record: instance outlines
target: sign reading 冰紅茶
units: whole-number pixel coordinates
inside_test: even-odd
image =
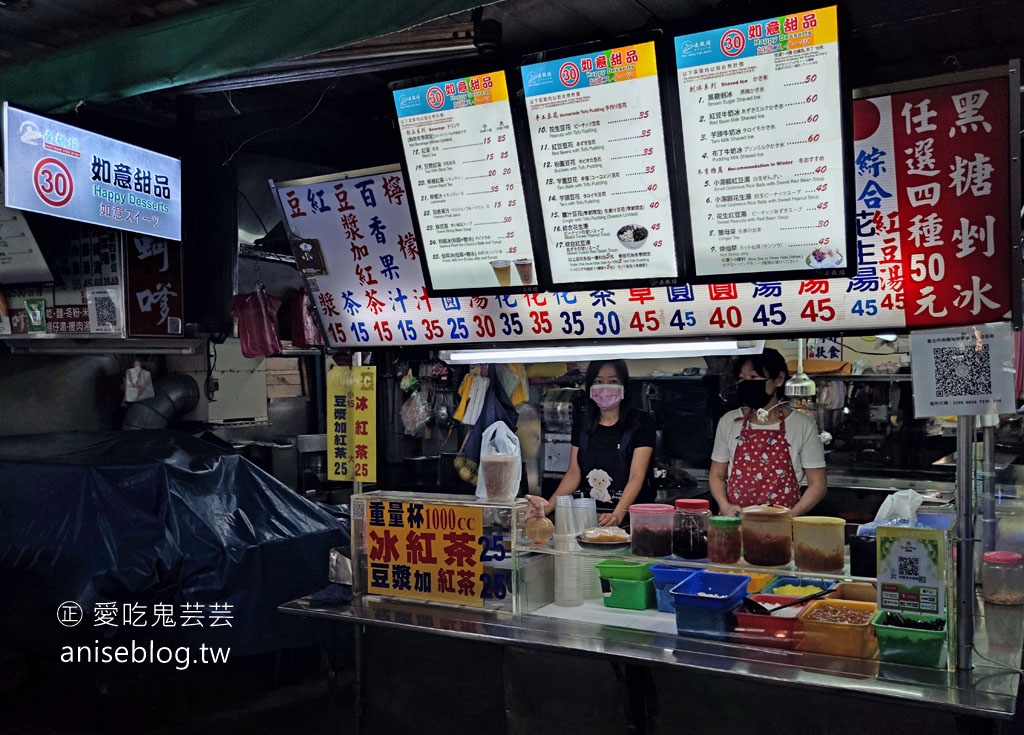
[[[328,480],[339,481],[376,482],[376,366],[346,367],[334,366],[327,376],[327,419]]]
[[[365,516],[367,567],[367,593],[479,607],[483,606],[485,599],[505,598],[508,586],[501,573],[485,570],[485,562],[503,562],[506,556],[506,549],[501,535],[484,535],[483,508],[391,500],[369,500],[366,504]]]

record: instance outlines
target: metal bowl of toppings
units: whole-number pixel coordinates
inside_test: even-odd
[[[628,249],[635,249],[639,248],[646,242],[649,233],[647,228],[640,225],[631,224],[621,227],[617,232],[617,238],[620,244]]]

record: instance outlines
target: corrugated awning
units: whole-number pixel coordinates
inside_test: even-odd
[[[277,62],[323,52],[402,30],[480,5],[469,0],[349,0],[340,3],[327,0],[240,0],[234,3],[218,5],[99,39],[27,63],[0,68],[0,99],[40,112],[66,112],[81,103],[109,101],[203,81]]]

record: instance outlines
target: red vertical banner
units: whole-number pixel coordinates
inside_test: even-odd
[[[127,280],[125,299],[128,317],[128,336],[138,337],[161,336],[178,337],[183,334],[184,311],[182,294],[183,286],[182,245],[179,241],[161,239],[145,235],[134,234],[126,236],[125,257]]]
[[[893,95],[890,99],[896,160],[907,327],[972,324],[1008,320],[1012,312],[1011,229],[1010,184],[1011,175],[1008,85],[1004,77],[970,82],[964,82]]]

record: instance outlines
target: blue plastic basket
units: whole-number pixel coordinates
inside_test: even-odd
[[[651,571],[654,576],[654,581],[658,610],[667,613],[672,613],[674,608],[671,590],[675,585],[700,570],[692,568],[660,564],[651,564]]]
[[[704,571],[700,571],[675,585],[671,590],[674,606],[679,607],[694,607],[721,611],[730,610],[738,605],[740,600],[746,593],[747,586],[750,580],[750,576],[735,574],[724,574]]]
[[[736,620],[734,612],[739,606],[734,604],[728,608],[720,610],[701,607],[680,605],[675,607],[677,634],[685,636],[716,639],[725,639],[729,633],[736,628]]]

